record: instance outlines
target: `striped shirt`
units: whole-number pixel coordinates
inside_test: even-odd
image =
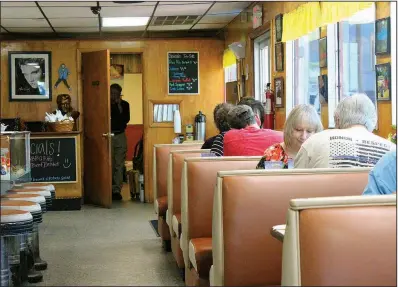
[[[226,132],[223,132],[216,136],[211,147],[211,151],[209,152],[215,156],[223,156],[224,148],[224,136]]]
[[[381,157],[390,150],[393,143],[368,131],[363,127],[353,127],[346,129],[337,129],[325,130],[310,137],[302,146],[295,159],[294,168],[331,168],[374,167]]]

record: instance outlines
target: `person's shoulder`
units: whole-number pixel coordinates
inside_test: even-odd
[[[121,103],[124,105],[129,106],[129,103],[127,101],[123,100],[121,100]]]
[[[316,144],[322,144],[326,141],[330,139],[330,136],[334,136],[334,135],[338,134],[337,130],[323,130],[322,132],[316,133],[311,136],[304,142],[302,146],[307,147]]]

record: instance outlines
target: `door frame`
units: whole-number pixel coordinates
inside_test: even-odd
[[[84,126],[83,113],[84,113],[83,106],[83,99],[82,58],[82,53],[100,51],[105,49],[109,50],[109,54],[140,54],[141,58],[142,72],[142,79],[143,115],[143,138],[145,143],[147,139],[147,133],[145,129],[145,126],[147,114],[147,106],[145,88],[145,80],[144,49],[142,48],[113,48],[101,46],[97,48],[76,48],[77,70],[77,103],[78,109],[81,113],[78,124],[78,129],[82,131],[82,134],[80,144],[82,166],[81,171],[82,189],[81,193],[82,199],[82,204],[84,204],[84,192],[85,188],[84,183],[84,172],[85,168],[84,163],[84,130],[82,127]],[[147,166],[148,159],[144,156],[144,167]],[[149,186],[145,181],[143,186]],[[145,155],[145,145],[144,147],[144,153]],[[147,178],[144,176],[145,180]],[[145,196],[146,198],[146,191]]]

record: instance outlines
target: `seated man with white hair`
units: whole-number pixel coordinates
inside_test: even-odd
[[[343,99],[336,108],[334,117],[336,128],[325,130],[310,137],[301,147],[296,157],[294,164],[294,168],[329,168],[362,167],[373,167],[379,160],[382,156],[390,150],[393,144],[389,141],[372,133],[376,125],[377,119],[377,115],[375,107],[371,100],[364,94],[354,94]]]

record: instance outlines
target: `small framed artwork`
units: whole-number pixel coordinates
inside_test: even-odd
[[[327,38],[325,37],[320,39],[319,40],[319,64],[320,68],[328,67],[327,66]]]
[[[284,79],[281,77],[277,78],[274,78],[274,82],[275,96],[275,107],[278,108],[283,108],[284,106],[284,99],[283,101],[284,95]]]
[[[279,43],[275,44],[275,70],[278,71],[283,71],[284,69],[284,58],[283,43]]]
[[[322,75],[318,76],[319,97],[320,103],[323,104],[327,104],[328,102],[328,88],[327,79],[327,75]]]
[[[390,19],[389,17],[381,19],[375,21],[375,32],[376,36],[375,51],[376,54],[386,54],[390,53]]]
[[[280,14],[276,16],[275,19],[276,42],[281,42],[282,38],[283,28],[283,16],[284,15]]]
[[[391,68],[390,63],[385,63],[387,64],[380,64],[375,66],[376,72],[376,80],[377,100],[380,101],[387,101],[391,100]]]
[[[10,101],[52,101],[51,84],[51,52],[9,52],[9,87],[10,91],[9,98]]]

